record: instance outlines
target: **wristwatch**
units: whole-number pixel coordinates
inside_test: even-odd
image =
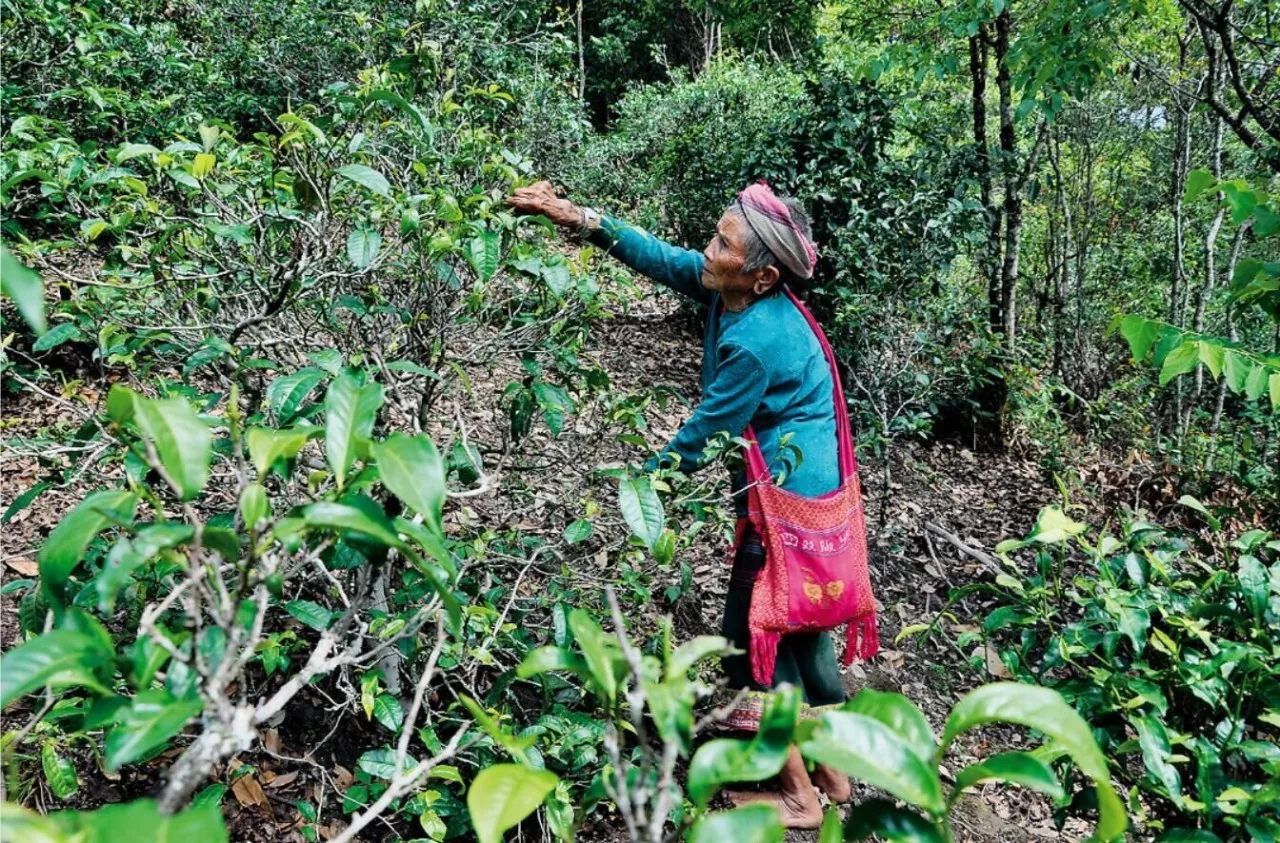
[[[584,207],[579,209],[582,213],[582,219],[579,225],[579,235],[584,237],[590,234],[591,232],[599,229],[601,225],[601,215],[595,209]]]

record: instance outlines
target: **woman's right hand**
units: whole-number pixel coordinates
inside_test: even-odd
[[[584,217],[582,210],[568,200],[557,196],[554,188],[549,181],[540,181],[528,186],[516,189],[506,200],[507,204],[520,213],[544,215],[557,225],[568,228],[575,228],[583,225]]]

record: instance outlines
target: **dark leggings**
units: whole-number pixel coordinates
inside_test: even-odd
[[[783,635],[779,645],[773,686],[788,683],[801,688],[807,703],[816,706],[843,703],[847,698],[839,671],[832,639],[828,632],[814,633],[794,633]],[[738,546],[729,583],[724,614],[722,634],[735,648],[743,650],[743,654],[723,657],[722,664],[731,689],[750,688],[756,690],[766,690],[753,680],[748,654],[750,641],[748,621],[751,596],[755,581],[765,563],[765,551],[756,532],[748,526]]]

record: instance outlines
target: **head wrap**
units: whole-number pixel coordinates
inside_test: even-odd
[[[797,278],[808,279],[812,276],[817,258],[816,248],[801,232],[793,220],[787,206],[781,201],[763,179],[742,190],[736,200],[749,227],[779,261]]]

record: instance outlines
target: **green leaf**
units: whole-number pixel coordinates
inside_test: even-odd
[[[563,536],[566,543],[571,544],[575,544],[584,541],[592,535],[593,531],[593,526],[591,522],[584,519],[578,519],[567,526],[564,531]]]
[[[208,481],[212,451],[212,434],[208,426],[201,421],[193,408],[184,399],[149,399],[119,385],[114,385],[108,395],[107,408],[112,419],[121,424],[132,422],[142,437],[151,443],[175,491],[182,500],[190,500],[200,493]]]
[[[1273,410],[1280,410],[1280,372],[1275,372],[1270,374],[1269,379],[1269,389],[1270,399]]]
[[[107,612],[114,611],[116,596],[131,581],[135,571],[152,560],[165,549],[176,547],[191,540],[194,536],[194,528],[189,525],[173,522],[145,525],[133,536],[121,536],[111,548],[101,574],[95,579],[100,607]]]
[[[350,375],[342,375],[331,384],[326,395],[325,404],[326,413],[325,434],[326,453],[339,489],[344,487],[348,470],[357,456],[358,450],[367,443],[384,399],[383,388],[377,383],[360,384]]]
[[[442,509],[445,498],[445,474],[442,460],[434,443],[424,434],[412,436],[402,433],[393,433],[384,440],[371,446],[371,453],[377,463],[380,477],[386,487],[413,510],[422,516],[430,529],[437,532],[441,530]]]
[[[482,770],[473,781],[467,793],[466,801],[474,830],[480,843],[499,843],[504,832],[517,825],[541,805],[545,798],[556,786],[559,780],[555,774],[545,770],[537,770],[517,764],[496,764]]]
[[[1198,354],[1200,362],[1206,366],[1215,379],[1220,377],[1224,362],[1224,347],[1218,344],[1204,339],[1198,342]]]
[[[304,600],[290,600],[284,606],[286,611],[305,625],[318,631],[323,631],[328,628],[334,618],[334,613],[328,609],[312,601]]]
[[[949,838],[944,836],[937,826],[914,812],[882,799],[872,799],[850,808],[845,822],[845,840],[863,840],[874,836],[888,843],[945,843]]]
[[[1188,173],[1186,186],[1183,197],[1183,203],[1189,203],[1194,201],[1207,190],[1216,184],[1217,180],[1211,172],[1203,168],[1196,168]]]
[[[1064,513],[1060,507],[1054,506],[1047,506],[1040,511],[1034,531],[1028,536],[1027,541],[1043,544],[1054,544],[1062,542],[1079,535],[1087,529],[1087,525],[1073,520]]]
[[[265,476],[277,460],[293,458],[299,452],[310,436],[317,428],[308,427],[279,430],[260,428],[250,428],[246,435],[250,458],[260,478]]]
[[[404,544],[391,521],[383,514],[376,512],[371,508],[363,508],[344,503],[321,501],[307,506],[302,511],[303,520],[309,526],[351,531],[363,534],[389,547],[403,548]]]
[[[326,373],[319,368],[306,367],[294,373],[273,380],[267,390],[267,399],[272,411],[281,422],[285,422],[292,418],[312,389],[324,379]]]
[[[390,196],[390,185],[387,179],[379,172],[367,166],[359,164],[350,164],[340,168],[337,172],[338,175],[354,183],[364,187],[376,194],[386,197]]]
[[[146,690],[134,697],[127,708],[122,710],[119,721],[104,737],[104,756],[107,769],[114,772],[124,765],[144,758],[166,745],[204,706],[200,699],[176,699],[165,690]]]
[[[404,716],[403,708],[398,698],[386,693],[377,695],[373,705],[373,716],[379,723],[392,732],[398,732],[403,724]]]
[[[347,255],[352,264],[358,269],[366,269],[373,263],[379,251],[382,239],[379,231],[369,227],[360,227],[352,230],[348,237],[347,244]]]
[[[358,768],[374,778],[386,781],[392,780],[397,773],[395,766],[396,752],[388,748],[380,748],[365,752],[357,761]],[[406,755],[400,772],[404,772],[416,766],[416,761]]]
[[[931,762],[937,747],[937,739],[921,711],[905,697],[899,694],[881,692],[870,689],[864,689],[848,702],[841,706],[841,710],[870,717],[882,723],[901,737],[916,756],[926,762]]]
[[[1120,331],[1130,346],[1132,355],[1135,361],[1140,361],[1145,359],[1150,349],[1161,333],[1161,326],[1157,323],[1137,315],[1127,315],[1120,321]]]
[[[948,799],[949,804],[954,803],[967,788],[990,781],[1017,784],[1041,792],[1056,800],[1064,797],[1064,790],[1050,767],[1031,753],[1013,751],[995,755],[985,760],[966,767],[957,774],[954,788]]]
[[[1176,377],[1189,372],[1193,370],[1199,361],[1199,343],[1193,340],[1189,340],[1174,348],[1165,358],[1159,374],[1159,384],[1163,386]]]
[[[270,515],[270,506],[265,488],[260,483],[251,483],[246,485],[241,494],[239,502],[239,509],[242,521],[246,529],[253,529]]]
[[[197,179],[203,179],[211,172],[216,163],[216,156],[207,152],[203,152],[196,155],[192,167],[192,175]]]
[[[619,494],[619,506],[625,521],[634,534],[642,540],[651,552],[665,528],[665,515],[661,501],[651,485],[648,477],[642,475],[634,477],[625,477],[620,481]]]
[[[958,735],[970,729],[990,723],[1013,723],[1037,730],[1053,739],[1057,747],[1068,753],[1079,768],[1093,780],[1097,793],[1099,820],[1096,837],[1101,840],[1111,840],[1123,834],[1128,822],[1123,805],[1111,785],[1105,756],[1098,747],[1088,724],[1054,690],[1009,682],[987,684],[969,693],[959,701],[949,714],[942,739],[944,751]]]
[[[70,341],[82,338],[82,334],[77,325],[71,322],[61,322],[40,336],[32,346],[33,352],[41,352],[49,350]]]
[[[778,774],[785,762],[793,739],[800,703],[800,691],[793,686],[784,685],[771,695],[762,714],[759,729],[751,741],[724,738],[708,741],[695,752],[689,766],[687,784],[688,797],[698,808],[704,808],[719,789],[727,783],[765,780]]]
[[[62,588],[80,562],[85,550],[97,534],[113,524],[131,522],[137,502],[136,495],[122,490],[103,490],[90,495],[65,517],[49,535],[38,556],[42,588],[46,594],[58,599]]]
[[[699,818],[691,828],[686,839],[687,843],[724,843],[729,840],[735,843],[781,843],[784,839],[784,830],[778,810],[774,806],[766,804],[750,804],[726,811],[710,813]]]
[[[545,672],[566,671],[584,677],[590,676],[590,668],[582,657],[564,648],[552,645],[546,645],[529,652],[517,668],[517,676],[522,679],[527,679]]]
[[[43,286],[40,276],[17,260],[7,248],[0,244],[0,295],[9,297],[15,304],[21,317],[36,335],[42,335],[47,329],[45,316]]]
[[[669,660],[666,669],[666,675],[668,679],[685,677],[694,666],[705,659],[723,653],[732,647],[724,637],[703,635],[696,637],[677,648]]]
[[[217,782],[208,785],[193,797],[191,803],[191,808],[200,807],[208,805],[219,805],[221,801],[228,789],[227,785]]]
[[[1270,587],[1269,582],[1270,578],[1266,568],[1258,558],[1249,554],[1242,554],[1238,560],[1237,579],[1260,629],[1268,608]]]
[[[907,740],[882,722],[866,715],[837,711],[824,714],[808,738],[800,743],[801,752],[807,758],[833,767],[883,790],[934,816],[940,816],[946,811],[940,779],[932,760],[921,759]]]
[[[825,813],[823,822],[818,835],[818,843],[840,843],[844,840],[839,809],[833,804]]]
[[[50,843],[66,843],[69,839],[81,843],[117,843],[122,839],[163,843],[176,843],[180,841],[198,841],[202,843],[227,843],[228,837],[220,809],[216,804],[194,805],[186,810],[171,816],[161,814],[154,799],[138,799],[130,802],[111,805],[89,812],[65,811],[54,814],[47,819],[62,835],[45,839]],[[5,818],[6,832],[17,831],[10,823],[15,819],[7,812]],[[17,839],[25,839],[20,832]]]
[[[1184,495],[1179,498],[1178,503],[1191,509],[1201,514],[1215,530],[1221,529],[1221,522],[1197,499],[1190,495]]]
[[[53,795],[60,800],[65,801],[79,790],[79,782],[74,764],[57,753],[57,748],[53,741],[46,741],[41,748],[41,763],[45,778]]]
[[[616,698],[619,688],[619,680],[614,671],[614,660],[612,650],[616,649],[612,642],[606,643],[606,635],[596,621],[585,610],[573,609],[569,616],[569,627],[582,651],[598,691],[610,707]]]
[[[112,658],[113,653],[105,650],[97,639],[84,633],[67,629],[55,629],[22,644],[0,656],[0,708],[7,707],[13,700],[47,685],[55,690],[70,687],[85,686],[106,694],[108,689],[99,682],[94,671]]]
[[[1232,349],[1224,349],[1224,364],[1223,368],[1228,386],[1233,391],[1238,393],[1243,391],[1245,383],[1249,375],[1251,362],[1246,356]]]
[[[1257,401],[1268,388],[1269,373],[1260,362],[1254,366],[1244,384],[1244,394],[1249,401]]]
[[[500,259],[500,237],[497,231],[486,230],[476,237],[469,241],[467,255],[470,263],[482,280],[488,281],[496,274]]]
[[[1182,787],[1181,776],[1169,758],[1172,750],[1168,733],[1162,720],[1156,715],[1149,713],[1139,717],[1130,717],[1130,721],[1137,733],[1144,764],[1154,779],[1161,784],[1169,798],[1177,805],[1181,806]]]

